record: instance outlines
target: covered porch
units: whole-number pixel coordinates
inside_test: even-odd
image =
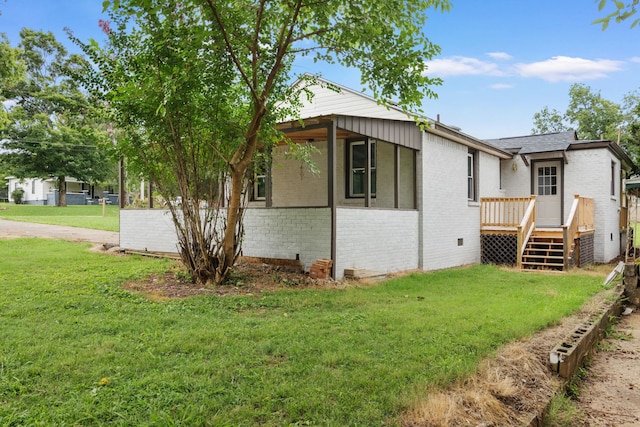
[[[510,264],[522,269],[539,269],[564,270],[574,266],[580,266],[593,263],[594,231],[594,202],[592,198],[582,197],[576,194],[567,217],[562,226],[556,228],[536,227],[536,196],[513,198],[481,198],[480,226],[481,236],[481,258],[483,263]]]

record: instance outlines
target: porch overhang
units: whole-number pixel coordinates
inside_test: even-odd
[[[421,150],[421,131],[416,122],[342,115],[325,115],[277,124],[277,129],[283,132],[291,141],[296,143],[326,140],[328,127],[335,122],[336,130],[336,139],[356,138],[362,136],[388,142],[415,150]]]

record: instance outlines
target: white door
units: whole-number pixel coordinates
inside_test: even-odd
[[[562,225],[561,212],[561,165],[560,161],[547,161],[545,162],[536,162],[534,170],[534,191],[537,196],[536,203],[536,227],[559,227]]]

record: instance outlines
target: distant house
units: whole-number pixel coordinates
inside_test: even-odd
[[[620,242],[617,208],[621,203],[620,177],[630,166],[630,161],[618,147],[608,142],[582,142],[572,139],[536,151],[532,146],[481,140],[434,120],[423,118],[418,122],[397,108],[380,106],[375,100],[357,91],[319,79],[312,100],[302,99],[301,119],[281,123],[277,126],[292,142],[311,144],[318,150],[313,159],[321,173],[312,175],[299,161],[286,158],[287,144],[273,148],[273,167],[256,175],[244,219],[243,255],[256,257],[298,259],[307,271],[317,259],[333,259],[333,278],[342,278],[348,270],[371,270],[382,272],[418,269],[431,270],[482,262],[506,263],[532,268],[563,268],[583,262],[606,261],[616,256],[615,246]],[[161,210],[127,209],[120,212],[120,245],[126,249],[175,252],[177,239],[170,215]],[[560,250],[545,258],[540,254],[527,265],[527,245],[539,238],[535,230],[547,232],[552,227]],[[574,221],[563,232],[569,214],[579,208],[580,218],[592,224]],[[545,195],[561,195],[554,214]],[[536,222],[535,212],[540,214],[542,228]],[[611,179],[616,193],[608,193]],[[576,247],[577,243],[582,249],[582,259]],[[574,193],[588,196],[574,199]]]
[[[55,205],[57,202],[56,178],[51,178],[47,179],[33,178],[20,179],[13,176],[4,178],[8,181],[7,188],[10,201],[12,202],[11,193],[18,188],[22,188],[24,192],[23,194],[22,203],[26,204],[45,205]],[[93,203],[103,196],[104,189],[99,186],[86,183],[71,177],[66,177],[66,193],[68,205],[84,205]]]

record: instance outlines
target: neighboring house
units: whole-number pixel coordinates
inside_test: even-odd
[[[56,178],[51,178],[47,179],[33,178],[20,179],[13,176],[5,177],[8,182],[7,187],[10,201],[12,201],[11,194],[16,188],[22,188],[24,192],[22,200],[22,204],[51,205],[55,205],[57,201]],[[103,188],[83,182],[71,177],[66,177],[66,192],[68,205],[83,205],[91,203],[103,196]]]
[[[509,145],[502,147],[477,139],[432,119],[423,119],[421,126],[398,108],[381,106],[373,99],[359,92],[320,79],[311,101],[304,100],[299,120],[282,123],[278,127],[294,142],[311,144],[318,150],[313,159],[320,172],[312,175],[300,161],[285,158],[286,143],[273,148],[273,167],[255,176],[250,202],[244,216],[245,236],[242,247],[243,255],[257,257],[299,259],[307,271],[317,259],[333,259],[333,278],[343,278],[346,269],[360,269],[387,272],[416,269],[431,270],[481,262],[489,251],[481,233],[487,232],[487,224],[481,224],[490,208],[497,212],[511,209],[507,196],[517,195],[522,206],[530,201],[532,178],[519,177],[527,170],[542,165],[537,154],[511,150]],[[177,251],[175,230],[168,211],[143,209],[120,210],[120,245],[126,249],[171,252]],[[572,148],[576,143],[545,157],[551,161],[575,159],[576,172],[560,165],[568,183],[585,170],[605,162],[619,165],[622,157],[615,147],[594,147],[585,157]],[[523,219],[512,212],[510,221],[492,224],[492,230],[508,235],[505,250],[512,253],[503,262],[519,264],[517,226]],[[503,236],[491,235],[493,247],[503,244]],[[599,234],[608,233],[609,219],[602,219],[603,227]],[[561,193],[582,191],[582,187],[561,189]],[[602,250],[602,260],[612,252],[608,246]],[[588,158],[588,164],[578,168],[582,157]],[[606,160],[590,159],[591,155],[606,156]],[[570,206],[571,200],[565,196],[560,202]],[[601,214],[609,215],[609,208]]]

